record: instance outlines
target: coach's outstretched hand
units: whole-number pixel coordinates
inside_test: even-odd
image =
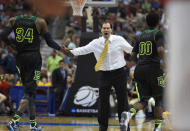
[[[61,51],[66,55],[70,57],[74,57],[74,56],[71,52],[69,48],[67,48],[64,46],[63,46],[60,51]]]

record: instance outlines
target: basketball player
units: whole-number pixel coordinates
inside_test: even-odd
[[[17,52],[16,59],[16,64],[19,70],[20,75],[23,85],[24,95],[21,101],[18,109],[13,118],[8,124],[7,126],[9,130],[14,131],[18,131],[18,124],[23,112],[25,111],[27,107],[29,107],[30,129],[32,131],[42,131],[43,129],[44,128],[38,126],[36,121],[35,118],[35,114],[36,110],[35,107],[35,102],[36,90],[37,84],[36,84],[40,77],[40,69],[41,71],[42,60],[40,52],[40,35],[42,35],[46,41],[48,45],[49,46],[57,50],[61,50],[61,48],[57,43],[53,41],[51,36],[47,29],[47,25],[44,19],[32,15],[33,13],[33,8],[32,4],[26,1],[23,4],[23,8],[24,14],[22,15],[10,18],[8,27],[0,34],[1,39],[6,42],[8,41],[8,37],[7,36],[11,33],[9,32],[14,31],[15,36],[15,40],[11,42],[11,46],[15,48]]]
[[[156,28],[159,22],[159,15],[153,12],[152,12],[147,15],[146,19],[147,25],[150,27],[144,31],[140,36],[139,39],[133,49],[132,54],[131,52],[132,60],[133,65],[137,62],[137,65],[134,73],[134,77],[137,83],[140,96],[140,102],[134,105],[130,110],[131,117],[132,117],[140,110],[147,106],[147,101],[148,103],[149,98],[153,97],[155,100],[155,109],[154,113],[155,121],[155,126],[154,131],[161,131],[162,114],[162,110],[163,102],[162,102],[164,82],[163,75],[163,70],[161,69],[160,60],[162,60],[163,61],[163,65],[164,67],[164,41],[163,34]],[[137,60],[137,54],[139,54],[139,57],[138,62]]]

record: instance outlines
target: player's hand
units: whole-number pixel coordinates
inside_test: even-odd
[[[126,61],[126,65],[129,69],[130,68],[135,65],[135,63],[130,61]]]
[[[71,57],[75,56],[71,53],[70,49],[69,49],[64,46],[63,46],[60,51],[61,51],[66,55],[70,57]]]

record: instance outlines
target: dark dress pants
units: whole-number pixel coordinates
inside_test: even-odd
[[[118,111],[119,121],[121,118],[121,113],[124,111],[128,111],[129,109],[127,94],[127,90],[126,86],[127,78],[126,72],[124,68],[120,68],[112,71],[100,71],[100,77],[99,96],[98,115],[98,120],[100,127],[100,131],[106,131],[108,127],[108,121],[110,113],[109,96],[110,98],[111,87],[114,86],[116,92],[118,104]]]

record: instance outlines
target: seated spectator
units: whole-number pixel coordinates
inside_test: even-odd
[[[71,50],[72,48],[76,48],[76,43],[75,45],[76,41],[76,38],[74,34],[74,31],[73,30],[69,30],[65,36],[64,36],[62,41],[63,45],[67,47],[68,49],[70,46]]]
[[[8,98],[3,94],[1,92],[1,90],[0,93],[0,111],[1,113],[1,109],[3,102]]]
[[[141,6],[142,8],[143,9],[149,11],[150,11],[150,10],[152,6],[150,2],[147,1],[149,0],[144,0],[144,1]]]
[[[70,68],[67,69],[68,75],[72,76],[73,74],[73,70]]]
[[[158,9],[161,8],[161,5],[159,0],[154,0],[152,4],[152,8]]]
[[[9,81],[10,79],[9,74],[5,74],[2,78],[0,82],[0,90],[1,98],[0,99],[4,99],[0,102],[1,106],[4,102],[4,105],[5,109],[3,109],[3,113],[10,113],[11,111],[11,106],[9,100],[9,92],[10,88],[15,84]]]
[[[38,86],[51,86],[52,85],[50,81],[47,80],[49,79],[45,76],[43,76],[38,82]]]
[[[40,73],[40,78],[45,77],[49,78],[48,77],[48,73],[47,68],[43,68]]]
[[[50,75],[51,75],[53,71],[59,67],[59,61],[63,59],[62,57],[57,54],[56,50],[52,50],[51,54],[48,59],[46,64],[48,69],[48,73],[50,73]]]
[[[20,79],[18,79],[16,83],[16,86],[22,86],[23,85]]]
[[[68,75],[67,78],[67,86],[69,89],[72,85],[73,81],[72,76]]]
[[[9,54],[7,49],[5,49],[4,48],[3,53],[1,57],[1,61],[2,59],[1,64],[2,65],[4,72],[5,70],[5,73],[13,74],[17,74],[16,63],[15,58],[10,54]]]

